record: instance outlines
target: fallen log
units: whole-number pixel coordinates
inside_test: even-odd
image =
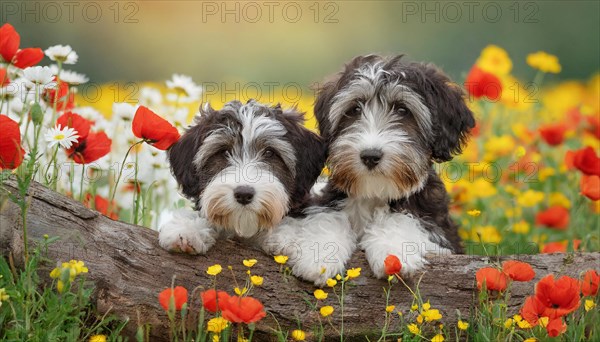
[[[168,253],[158,246],[156,232],[150,229],[112,220],[62,195],[34,182],[29,190],[28,237],[31,243],[41,240],[45,235],[61,237],[49,246],[48,257],[58,262],[73,259],[84,260],[89,269],[87,279],[95,284],[95,300],[99,313],[110,312],[130,320],[125,332],[133,336],[139,324],[152,324],[151,340],[164,340],[168,338],[167,317],[157,300],[157,294],[171,284],[172,277],[176,275],[176,284],[192,289],[198,286],[212,288],[212,278],[206,274],[207,267],[216,263],[223,265],[224,271],[218,276],[217,287],[232,293],[234,277],[224,266],[231,265],[238,281],[244,281],[246,269],[242,264],[242,259],[256,258],[259,263],[252,268],[253,273],[264,277],[264,284],[253,289],[253,296],[262,301],[270,314],[257,324],[255,336],[259,336],[259,340],[267,340],[276,324],[275,319],[285,329],[295,329],[299,318],[306,330],[318,323],[318,313],[310,309],[303,299],[311,298],[315,287],[311,284],[282,274],[272,257],[232,241],[221,241],[204,256],[193,256]],[[419,287],[421,296],[441,311],[447,324],[455,324],[458,313],[467,318],[476,301],[475,271],[494,260],[517,259],[530,263],[536,272],[536,281],[550,272],[578,277],[581,270],[600,267],[600,253],[578,253],[573,255],[557,254],[507,256],[498,259],[471,255],[456,255],[432,259],[424,272]],[[358,251],[347,266],[362,268],[362,274],[347,291],[344,312],[344,331],[349,340],[363,340],[365,335],[379,336],[384,319],[385,299],[383,289],[388,282],[373,278],[363,253]],[[22,227],[19,208],[5,197],[0,197],[0,253],[6,258],[10,253],[18,265],[23,247]],[[532,293],[534,284],[530,283],[513,283],[509,311],[516,312],[526,297]],[[392,291],[389,302],[406,313],[411,306],[412,296],[406,288],[397,284]],[[337,310],[330,316],[334,326],[339,327],[341,315],[336,300],[331,296],[324,302]],[[3,185],[6,191],[16,192],[15,183],[11,179]],[[335,330],[326,326],[325,336],[329,339],[337,338]],[[407,278],[407,284],[414,288],[417,280]],[[49,272],[56,264],[48,264],[42,269]]]

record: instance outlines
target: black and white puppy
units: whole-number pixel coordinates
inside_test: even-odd
[[[238,101],[228,102],[220,111],[205,107],[196,118],[195,123],[168,152],[171,168],[183,194],[195,203],[197,211],[185,210],[176,211],[171,219],[160,227],[159,244],[167,250],[198,254],[205,253],[219,237],[238,237],[260,246],[270,231],[280,223],[284,216],[300,214],[310,196],[310,189],[322,170],[325,159],[325,146],[320,137],[303,127],[303,115],[295,110],[282,110],[279,105],[271,107],[252,100],[245,104]]]
[[[475,123],[473,114],[466,105],[463,91],[435,66],[428,64],[402,62],[400,56],[391,58],[369,55],[355,58],[319,91],[315,107],[315,113],[322,136],[328,146],[328,164],[331,170],[331,175],[318,204],[332,209],[329,214],[321,213],[321,219],[337,210],[348,215],[350,226],[345,232],[340,224],[333,230],[318,224],[304,227],[302,233],[303,249],[320,248],[319,258],[305,252],[297,261],[293,273],[321,285],[326,278],[342,272],[346,262],[356,247],[362,248],[376,277],[384,277],[384,260],[389,253],[398,256],[402,260],[404,273],[412,273],[427,263],[424,257],[428,254],[441,255],[462,252],[461,244],[456,225],[449,215],[449,198],[442,182],[433,167],[433,163],[451,160],[454,155],[459,153]],[[321,247],[331,243],[335,244],[329,253]]]

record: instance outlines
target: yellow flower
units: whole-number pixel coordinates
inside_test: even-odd
[[[469,326],[469,323],[467,322],[465,322],[461,320],[459,320],[457,324],[457,327],[461,330],[467,330]]]
[[[257,262],[257,260],[255,259],[244,259],[243,261],[243,265],[250,268],[251,267],[253,267]]]
[[[429,300],[428,302],[424,303],[422,307],[424,311],[432,309],[431,308],[431,306]]]
[[[324,317],[326,317],[330,315],[334,312],[334,308],[331,306],[324,306],[320,308],[320,314]]]
[[[523,146],[519,146],[516,151],[515,154],[515,156],[519,159],[526,155],[526,150]]]
[[[50,273],[50,277],[54,279],[56,279],[60,277],[61,271],[58,267],[56,268],[54,268]]]
[[[247,292],[247,288],[245,287],[244,286],[241,290],[239,287],[235,287],[234,290],[235,293],[239,296],[241,296]]]
[[[539,180],[543,182],[544,181],[550,177],[556,174],[556,170],[551,167],[543,167],[545,168],[541,168],[538,172],[538,176]]]
[[[418,309],[418,305],[416,304],[414,304],[412,305],[410,310],[412,311],[416,311]]]
[[[484,144],[484,150],[489,156],[492,161],[495,157],[499,157],[503,156],[508,155],[514,151],[515,147],[515,142],[512,136],[508,135],[504,135],[500,136],[491,136]]]
[[[533,207],[540,203],[544,198],[544,193],[539,191],[529,189],[524,192],[520,195],[519,195],[517,199],[517,203],[519,206],[526,207]]]
[[[331,172],[330,173],[330,169],[326,166],[322,169],[321,175],[325,177],[329,177]]]
[[[212,342],[220,342],[220,335],[218,334],[216,334],[212,336]]]
[[[423,317],[424,317],[426,322],[430,322],[438,320],[442,318],[442,316],[438,309],[432,309],[430,310],[426,310],[422,312]]]
[[[596,303],[591,299],[586,299],[584,305],[585,311],[587,312],[593,309],[596,305]],[[0,299],[1,301],[1,297]]]
[[[518,234],[526,234],[529,232],[530,228],[530,226],[528,222],[524,220],[520,220],[522,221],[516,222],[517,223],[513,224],[512,231]]]
[[[264,280],[263,277],[254,275],[250,277],[251,283],[255,286],[260,286],[262,285]]]
[[[64,289],[64,285],[63,281],[59,280],[57,283],[57,291],[60,293],[62,293]]]
[[[222,266],[218,264],[216,264],[209,267],[208,267],[207,271],[206,271],[208,275],[215,276],[222,272]]]
[[[549,321],[549,317],[540,317],[539,319],[539,323],[542,327],[546,327],[548,325]]]
[[[422,324],[423,322],[423,316],[420,314],[419,314],[416,319],[417,323]]]
[[[327,278],[326,284],[328,287],[332,287],[336,286],[337,282],[335,279],[329,278],[328,280]]]
[[[535,53],[529,54],[526,59],[528,65],[545,73],[558,73],[562,70],[557,56],[549,54],[542,51],[540,51]]]
[[[341,275],[339,274],[338,273],[335,277],[335,279],[339,281],[340,280],[342,279]]]
[[[274,256],[274,258],[275,262],[282,265],[286,263],[288,260],[288,256],[282,255],[276,255],[278,256]]]
[[[476,209],[472,209],[472,210],[467,211],[467,213],[469,216],[476,217],[480,216],[481,212],[481,211]]]
[[[407,327],[411,333],[417,335],[415,334],[420,334],[420,329],[417,325],[417,324],[412,323],[412,324],[407,325]]]
[[[514,322],[514,320],[512,318],[508,318],[504,323],[504,327],[507,329],[511,328],[513,326]]]
[[[318,289],[314,291],[314,297],[318,300],[325,300],[327,298],[328,294],[324,291],[322,289]]]
[[[472,229],[470,233],[470,240],[475,241],[480,241],[486,243],[497,243],[501,242],[502,238],[501,234],[499,232],[496,227],[490,225],[486,226],[477,226]]]
[[[559,192],[554,192],[549,195],[549,205],[552,206],[558,205],[568,209],[571,207],[571,203],[569,199],[563,194]]]
[[[442,342],[446,339],[440,334],[438,334],[434,336],[431,340],[433,342]]]
[[[306,335],[304,331],[300,330],[293,330],[291,333],[291,338],[296,341],[304,341],[306,337]]]
[[[532,337],[530,338],[526,338],[528,339],[523,340],[523,342],[537,342],[538,340],[536,338]]]
[[[89,342],[106,342],[107,340],[106,336],[104,335],[94,335],[90,337]]]
[[[509,74],[512,69],[512,62],[506,51],[502,48],[495,45],[489,45],[483,49],[480,56],[477,60],[476,63],[478,67],[487,72],[491,73],[495,75],[505,75]]]
[[[352,279],[356,278],[360,276],[361,268],[354,268],[347,270],[347,275],[348,279]]]
[[[228,327],[229,323],[227,320],[221,317],[217,317],[210,319],[207,323],[207,331],[210,332],[217,333],[217,334],[222,332],[222,331]]]
[[[7,293],[5,288],[0,288],[0,306],[2,301],[7,301],[10,297]]]
[[[240,335],[238,335],[237,340],[237,342],[249,342],[249,339],[247,339]]]
[[[320,271],[320,274],[324,274],[326,271],[326,267],[322,267]]]
[[[513,319],[515,322],[519,322],[522,321],[522,316],[518,314],[514,314],[516,315],[513,315]]]
[[[388,313],[390,313],[394,311],[395,310],[395,306],[394,305],[390,305],[386,307],[385,310]]]
[[[532,328],[532,325],[526,320],[521,320],[517,322],[517,325],[522,329],[527,329]]]

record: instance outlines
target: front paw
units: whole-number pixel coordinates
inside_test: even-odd
[[[188,211],[181,212],[176,212],[170,220],[161,225],[159,232],[159,245],[163,248],[171,252],[180,252],[190,254],[205,254],[216,242],[214,230],[209,226],[207,221],[199,216],[196,212]]]
[[[327,248],[314,248],[319,244],[316,243],[312,246],[304,246],[302,249],[303,253],[293,260],[292,272],[295,276],[314,283],[318,287],[324,286],[329,278],[333,278],[338,274],[343,275],[347,261],[350,257],[353,250],[353,246],[345,246],[349,248],[341,251],[337,245],[333,243],[326,243]]]

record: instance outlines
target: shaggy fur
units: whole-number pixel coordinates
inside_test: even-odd
[[[173,217],[160,227],[159,242],[164,249],[195,254],[206,252],[219,237],[236,237],[261,246],[264,240],[286,215],[299,216],[310,197],[310,189],[321,171],[325,157],[324,144],[319,137],[302,126],[303,115],[294,110],[284,111],[278,106],[270,107],[252,100],[245,104],[237,101],[228,102],[220,111],[208,107],[195,119],[195,123],[168,152],[171,168],[183,194],[195,203],[197,212],[183,210],[174,213]]]
[[[315,107],[315,113],[322,136],[328,147],[328,163],[332,172],[329,182],[317,200],[320,218],[326,223],[328,215],[335,215],[337,222],[344,222],[339,217],[339,212],[345,213],[350,225],[327,230],[324,225],[303,226],[302,234],[304,248],[320,248],[318,258],[304,250],[294,265],[295,274],[320,284],[330,277],[342,271],[353,250],[358,246],[363,249],[376,276],[384,277],[383,262],[388,253],[396,255],[402,260],[404,274],[416,271],[427,263],[426,254],[443,255],[463,252],[456,224],[451,220],[448,209],[449,199],[443,184],[433,168],[433,163],[448,161],[459,153],[475,123],[472,113],[465,104],[463,90],[436,67],[430,64],[403,62],[400,56],[389,58],[371,55],[354,58],[344,69],[325,84],[319,92]],[[330,253],[327,261],[323,245],[334,243],[337,253]]]

